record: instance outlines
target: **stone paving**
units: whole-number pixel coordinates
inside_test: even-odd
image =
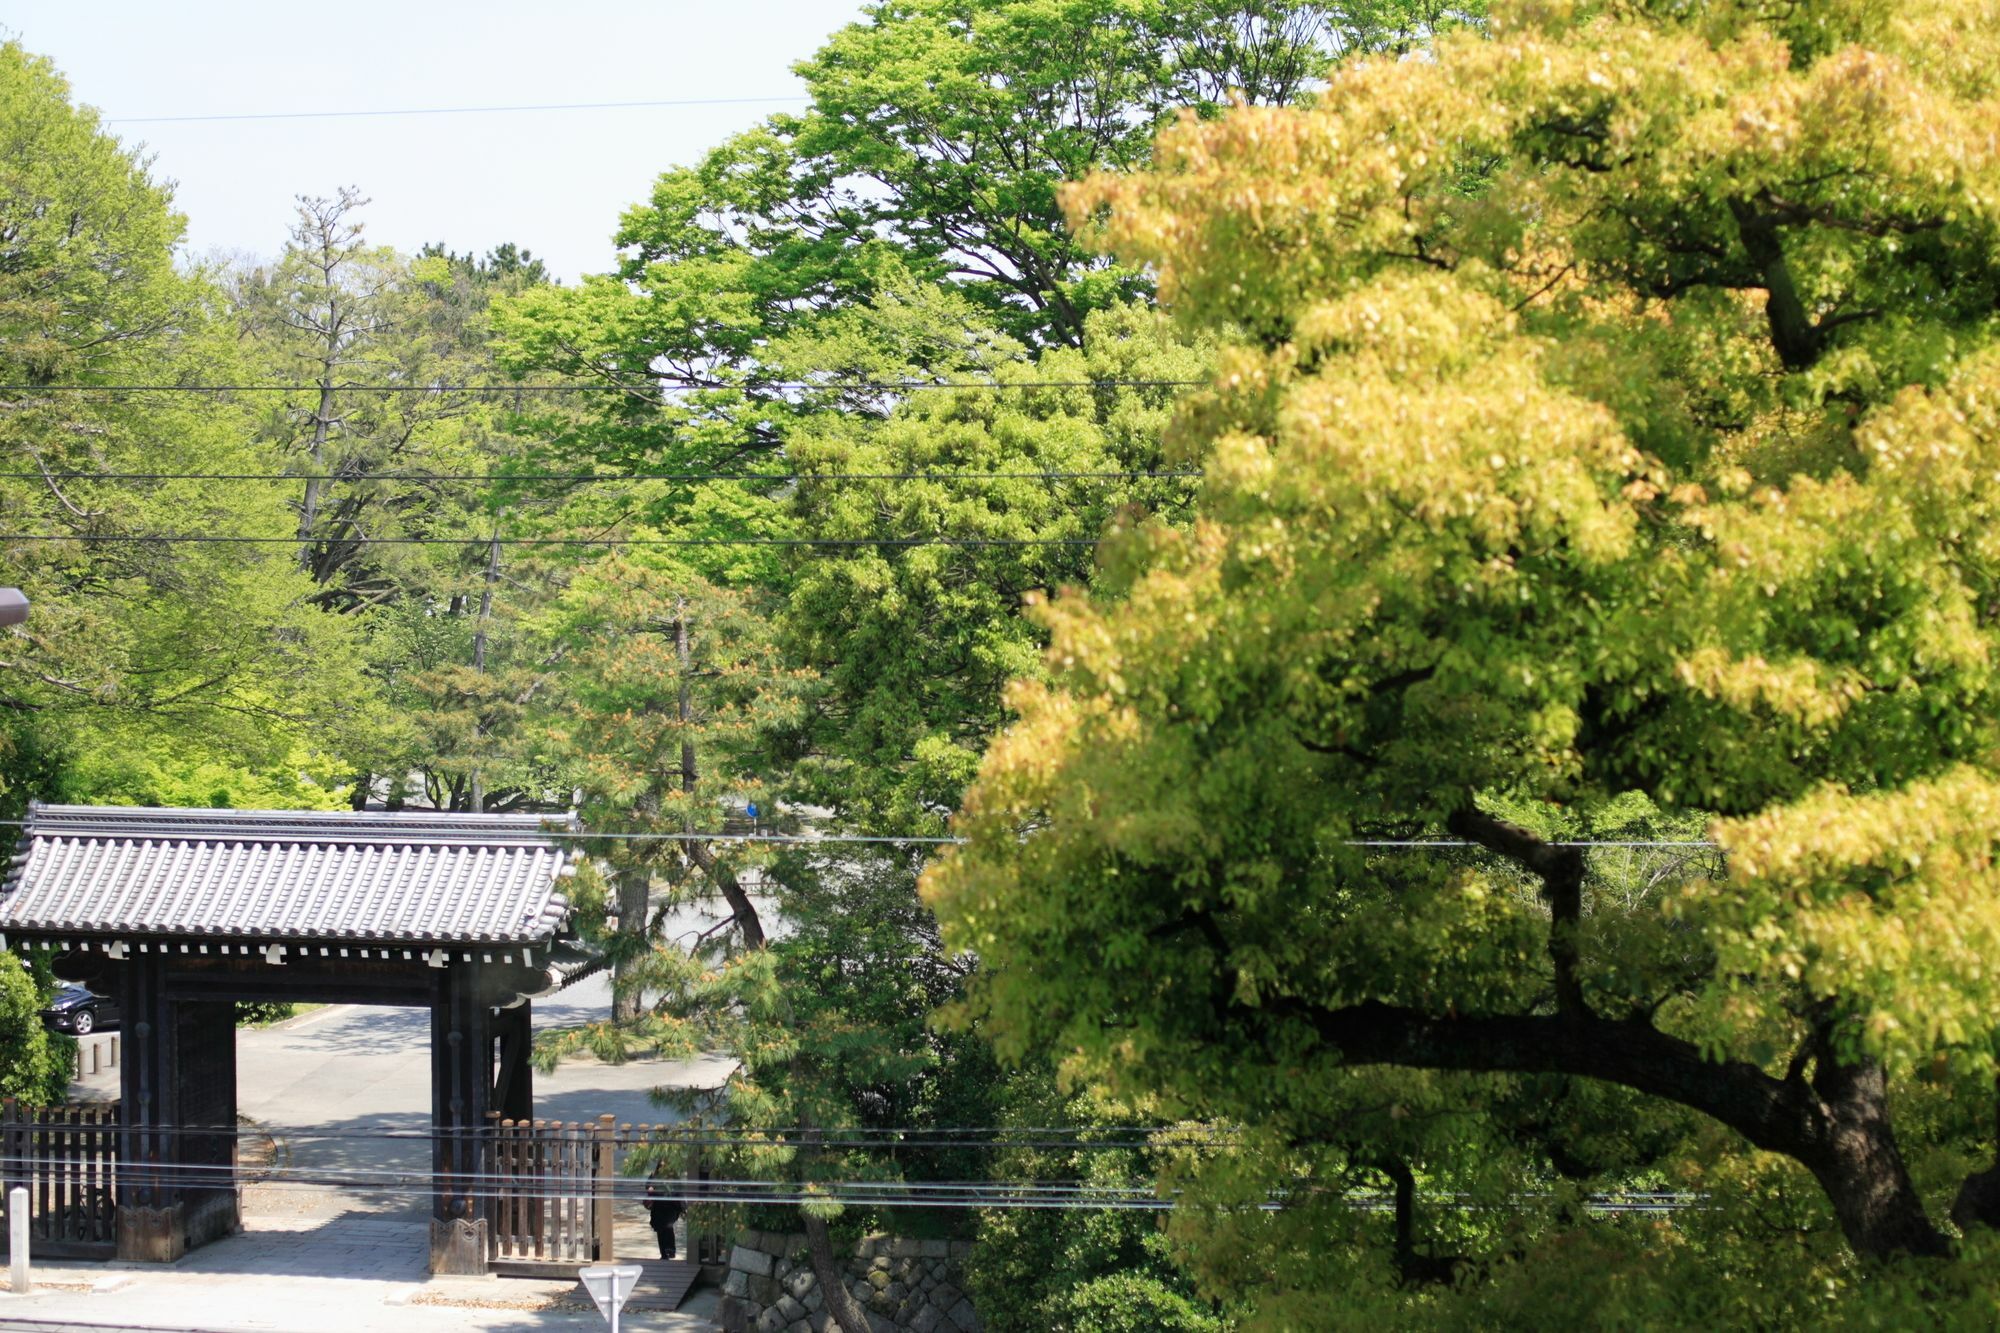
[[[63,1326],[213,1333],[417,1333],[448,1329],[516,1333],[603,1329],[606,1323],[574,1282],[487,1278],[428,1278],[406,1225],[386,1219],[342,1217],[308,1227],[252,1228],[167,1266],[109,1264],[35,1265],[36,1289],[25,1297],[0,1290],[0,1325],[25,1320]],[[629,1309],[620,1322],[634,1333],[712,1333],[715,1296],[698,1295],[676,1313]]]

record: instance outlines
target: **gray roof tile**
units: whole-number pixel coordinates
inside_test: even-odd
[[[0,932],[200,936],[239,939],[521,944],[548,940],[564,924],[569,902],[557,889],[573,860],[539,816],[420,813],[253,811],[35,805],[0,898]]]

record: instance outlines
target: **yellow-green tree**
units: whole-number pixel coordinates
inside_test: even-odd
[[[1909,1162],[1990,1120],[2000,1013],[2000,671],[2000,25],[1980,3],[1548,3],[1506,7],[1486,37],[1445,36],[1429,58],[1348,64],[1313,109],[1246,108],[1165,131],[1148,172],[1092,180],[1069,198],[1122,260],[1154,266],[1164,301],[1186,322],[1235,341],[1181,421],[1181,446],[1206,469],[1198,525],[1121,535],[1095,590],[1047,606],[1052,682],[1015,687],[1020,719],[990,751],[961,821],[972,843],[927,880],[949,941],[982,959],[977,1001],[1005,1049],[1068,1052],[1117,1091],[1307,1139],[1366,1067],[1584,1076],[1699,1111],[1815,1178],[1851,1248],[1867,1256],[1942,1253],[1949,1241]],[[1666,811],[1710,810],[1730,870],[1639,905],[1606,901],[1579,850],[1531,829],[1530,809],[1583,825],[1637,791]],[[1455,834],[1492,854],[1488,869],[1351,845],[1379,829]],[[1954,1181],[1959,1225],[2000,1222],[2000,1168]],[[1916,1077],[1954,1092],[1915,1129],[1895,1112]]]

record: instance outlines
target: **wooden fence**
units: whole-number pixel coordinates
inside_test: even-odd
[[[495,1119],[486,1158],[489,1266],[498,1271],[525,1274],[551,1273],[587,1264],[651,1256],[615,1253],[614,1226],[617,1200],[634,1198],[643,1177],[629,1174],[633,1152],[644,1152],[643,1162],[669,1164],[668,1177],[660,1183],[675,1196],[699,1200],[702,1182],[710,1177],[706,1151],[700,1144],[674,1141],[682,1126],[618,1123],[608,1114],[590,1122]],[[697,1264],[724,1264],[728,1247],[725,1234],[708,1226],[691,1225],[683,1218],[681,1259]]]
[[[26,1186],[29,1192],[31,1253],[68,1258],[109,1258],[115,1254],[117,1237],[116,1184],[120,1116],[117,1103],[77,1103],[45,1108],[24,1107],[11,1097],[0,1103],[0,1164],[5,1186],[0,1189],[0,1218],[5,1218],[14,1186]],[[11,1231],[11,1217],[0,1229],[0,1245]]]
[[[615,1177],[614,1117],[606,1115],[594,1123],[529,1120],[497,1120],[489,1149],[487,1176],[493,1184],[489,1200],[488,1258],[494,1267],[580,1266],[611,1258],[613,1249],[609,1182]]]

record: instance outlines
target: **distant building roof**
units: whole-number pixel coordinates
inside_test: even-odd
[[[526,944],[548,941],[562,926],[570,904],[556,889],[571,867],[571,857],[538,815],[264,811],[34,805],[11,871],[0,889],[0,934],[103,934],[275,941]]]

